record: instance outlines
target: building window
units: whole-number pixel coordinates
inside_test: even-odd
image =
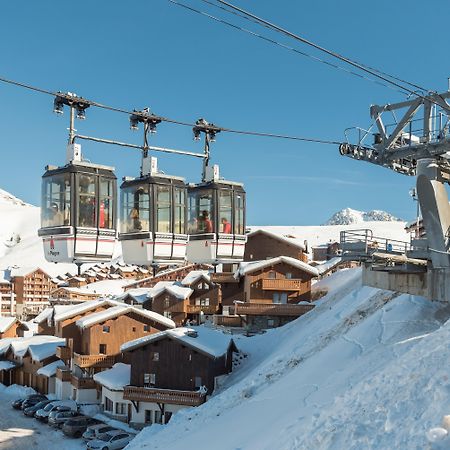
[[[285,277],[287,278],[285,279],[292,279],[292,273],[288,272]]]
[[[204,298],[202,299],[201,300],[201,306],[209,306],[209,298]]]
[[[144,325],[144,332],[150,332],[151,330],[151,329],[150,325]]]
[[[105,344],[99,344],[99,354],[106,354],[107,352],[107,345]]]
[[[278,292],[274,292],[273,295],[273,303],[281,303],[280,297],[280,293]]]
[[[155,361],[159,361],[159,352],[153,352],[153,355],[152,360]]]
[[[103,332],[105,333],[109,333],[110,331],[110,326],[104,325],[103,328]]]
[[[119,402],[117,403],[116,404],[116,414],[122,415],[126,415],[127,413],[127,406],[125,403],[121,403]]]
[[[144,387],[150,387],[155,385],[156,381],[156,374],[152,373],[144,373],[144,383],[143,381]]]
[[[149,423],[149,424],[153,423],[152,420],[152,411],[150,410],[145,410],[145,423]]]
[[[268,278],[271,279],[275,279],[276,277],[276,272],[274,271],[270,271],[268,274]]]
[[[268,319],[267,322],[267,326],[269,327],[273,327],[275,326],[275,322],[274,319]]]
[[[155,418],[154,423],[161,424],[162,424],[162,415],[161,411],[154,411],[154,414]]]
[[[107,397],[105,397],[105,401],[104,406],[105,411],[108,411],[113,412],[113,402]]]
[[[132,331],[135,332],[136,332],[136,327],[132,327]]]
[[[202,378],[198,376],[196,376],[195,379],[195,388],[200,388],[202,385]]]
[[[171,319],[172,317],[171,312],[165,311],[164,312],[164,317]]]
[[[166,296],[164,300],[164,308],[169,308],[170,306],[170,297],[168,296]]]

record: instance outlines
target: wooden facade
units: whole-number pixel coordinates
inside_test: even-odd
[[[0,332],[0,339],[9,338],[19,337],[23,337],[24,335],[24,331],[28,331],[28,327],[24,324],[23,324],[17,319],[15,319],[8,328],[4,329],[3,332]]]
[[[307,261],[306,246],[298,241],[298,239],[281,236],[275,234],[264,230],[257,230],[247,235],[247,242],[245,248],[244,261],[257,261],[264,260],[281,256],[287,256],[305,262]]]

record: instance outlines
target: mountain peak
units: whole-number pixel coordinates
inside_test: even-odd
[[[387,212],[379,210],[374,210],[367,212],[360,211],[349,208],[344,208],[333,215],[324,225],[348,225],[357,224],[370,221],[400,221],[403,219],[400,219]]]
[[[0,189],[0,204],[7,204],[21,206],[31,206],[31,205],[18,198],[6,191],[2,189]]]

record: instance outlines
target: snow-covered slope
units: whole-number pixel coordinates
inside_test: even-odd
[[[37,234],[40,224],[40,209],[26,203],[5,191],[0,189],[0,270],[16,265],[20,267],[40,267],[53,276],[67,272],[76,273],[76,266],[71,264],[55,264],[49,263],[45,260],[41,240]]]
[[[380,221],[384,222],[393,221],[402,221],[389,213],[379,210],[374,210],[367,212],[360,211],[349,208],[345,208],[335,213],[324,225],[344,225],[359,224],[365,222],[369,222]]]
[[[450,379],[448,373],[450,322],[446,323],[450,311],[448,307],[419,298],[361,286],[360,268],[339,272],[320,282],[332,289],[314,310],[285,326],[255,337],[237,339],[237,345],[249,354],[244,363],[228,377],[226,385],[204,405],[177,413],[166,427],[154,425],[142,432],[130,445],[131,449],[164,449],[213,448],[217,450],[242,449],[248,450],[281,449],[420,449],[429,448],[425,434],[430,428],[439,425],[443,415],[450,412]]]

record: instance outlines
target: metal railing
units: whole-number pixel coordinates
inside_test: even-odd
[[[315,305],[282,304],[264,303],[241,303],[235,302],[235,313],[241,315],[262,315],[285,316],[299,316],[304,314],[308,312],[313,309]]]
[[[129,386],[125,386],[123,396],[124,400],[137,401],[152,402],[183,405],[192,406],[198,406],[205,402],[206,398],[198,392],[194,391],[189,391],[173,390],[141,387]]]

